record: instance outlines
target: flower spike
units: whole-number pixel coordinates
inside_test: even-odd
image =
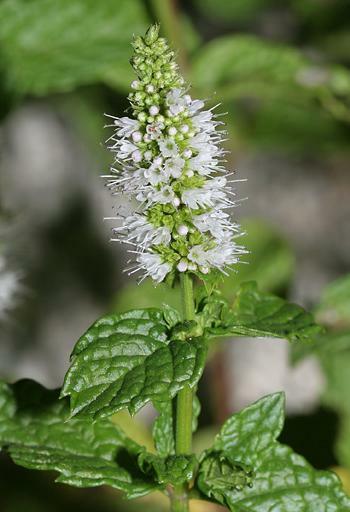
[[[159,25],[152,25],[144,37],[135,37],[133,43],[134,53],[131,62],[137,77],[131,84],[132,91],[128,97],[131,107],[132,117],[109,117],[113,119],[114,133],[108,140],[109,148],[116,156],[106,183],[113,195],[127,195],[139,204],[133,212],[121,217],[123,225],[114,229],[117,236],[112,239],[132,245],[130,252],[135,256],[135,264],[127,270],[131,274],[139,270],[159,283],[168,275],[177,272],[193,272],[202,277],[216,270],[223,271],[239,261],[239,256],[246,251],[233,240],[240,234],[240,227],[232,222],[226,210],[235,205],[224,174],[223,159],[225,152],[220,146],[224,135],[218,128],[223,124],[213,112],[213,108],[205,111],[205,104],[202,100],[192,99],[176,64],[174,52],[170,49],[165,39],[159,36]]]

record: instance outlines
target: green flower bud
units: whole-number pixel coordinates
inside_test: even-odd
[[[151,26],[150,26],[145,35],[144,40],[147,45],[151,45],[155,43],[157,40],[159,36],[159,31],[160,27],[159,24],[155,24]]]

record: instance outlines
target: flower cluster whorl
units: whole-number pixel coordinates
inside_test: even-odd
[[[220,174],[226,172],[221,162],[224,152],[220,145],[223,133],[216,129],[221,124],[211,110],[204,110],[204,101],[194,100],[188,94],[174,58],[174,52],[170,50],[165,39],[158,36],[159,28],[156,24],[150,28],[144,37],[135,38],[133,44],[135,52],[131,62],[137,76],[131,85],[132,91],[129,96],[133,117],[112,117],[115,130],[111,138],[109,147],[116,157],[106,184],[114,194],[124,194],[134,198],[139,203],[132,215],[117,215],[122,225],[114,229],[115,240],[127,243],[134,247],[129,251],[135,255],[135,265],[127,269],[131,273],[142,269],[145,276],[150,276],[157,282],[161,282],[169,273],[191,271],[202,277],[215,269],[223,271],[227,267],[237,262],[243,248],[235,244],[234,239],[240,232],[238,224],[232,224],[226,210],[234,205],[234,201],[228,196],[234,192],[227,190],[227,179]]]

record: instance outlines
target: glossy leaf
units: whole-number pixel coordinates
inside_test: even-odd
[[[125,492],[129,498],[141,496],[161,487],[155,483],[138,468],[137,461],[139,453],[143,451],[142,447],[127,437],[124,432],[107,418],[94,423],[85,419],[69,419],[69,406],[66,400],[58,401],[58,390],[49,391],[34,381],[22,380],[11,386],[0,382],[0,445],[6,449],[15,463],[30,469],[53,470],[61,473],[56,481],[79,487],[89,487],[108,485]]]
[[[256,283],[249,282],[242,284],[236,296],[236,298],[232,306],[225,314],[220,327],[215,327],[209,330],[214,335],[265,337],[270,337],[285,338],[291,341],[308,341],[321,332],[322,328],[315,323],[312,315],[299,306],[288,302],[271,294],[259,292]]]
[[[5,80],[10,88],[21,94],[43,95],[54,92],[69,91],[80,85],[101,82],[106,82],[118,87],[127,88],[133,76],[129,60],[131,53],[130,41],[133,34],[143,32],[148,22],[146,13],[141,1],[119,0],[117,7],[113,0],[98,2],[94,0],[37,0],[33,1],[19,0],[6,0],[0,3],[0,18],[6,20],[2,25],[0,39],[2,58],[5,64]]]
[[[79,413],[85,413],[94,417],[110,415],[119,410],[127,408],[132,415],[149,401],[160,402],[169,401],[187,384],[194,388],[202,373],[206,356],[206,343],[201,337],[179,342],[170,340],[168,325],[161,310],[149,309],[147,310],[133,310],[120,315],[108,315],[97,321],[77,342],[72,355],[72,363],[65,379],[62,396],[70,395],[72,415]]]
[[[345,512],[350,510],[350,499],[346,496],[336,475],[329,472],[315,470],[300,456],[294,453],[291,449],[280,444],[275,440],[282,428],[284,412],[284,394],[278,393],[263,398],[232,417],[226,422],[215,440],[213,450],[205,453],[202,464],[207,460],[208,455],[224,457],[225,465],[231,464],[237,470],[241,469],[241,473],[233,471],[231,483],[227,488],[220,482],[206,480],[205,485],[198,480],[197,485],[200,491],[210,498],[228,506],[233,512],[269,512],[273,510],[280,512],[319,512],[340,511]],[[222,477],[229,478],[227,467],[224,471],[216,464],[215,473]],[[239,474],[241,478],[238,487],[236,480]],[[246,479],[242,478],[245,473]]]
[[[246,486],[251,487],[253,484],[253,472],[241,464],[235,462],[228,457],[222,452],[211,451],[205,456],[200,465],[197,481],[198,488],[210,498],[212,498],[218,502],[227,505],[226,496],[227,494],[241,491]]]
[[[266,451],[269,450],[275,440],[279,435],[282,429],[284,420],[284,405],[285,399],[283,393],[276,393],[263,398],[234,415],[226,421],[221,430],[219,435],[215,438],[214,449],[233,457],[235,460],[243,462],[253,467],[255,467]]]

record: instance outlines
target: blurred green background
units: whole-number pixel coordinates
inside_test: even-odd
[[[341,0],[0,0],[0,353],[0,377],[11,381],[28,376],[50,387],[61,386],[70,351],[78,337],[101,313],[167,302],[177,307],[180,298],[175,288],[166,300],[164,286],[136,285],[122,272],[127,256],[122,247],[108,242],[111,226],[103,217],[111,215],[112,207],[125,200],[110,197],[100,177],[112,161],[103,144],[109,135],[103,113],[122,115],[127,107],[126,95],[133,76],[129,63],[132,34],[142,34],[150,23],[160,21],[162,32],[178,52],[178,61],[187,80],[193,85],[192,94],[219,106],[227,124],[228,169],[237,170],[236,178],[248,180],[237,184],[237,197],[244,199],[232,213],[247,231],[242,241],[251,252],[222,287],[231,300],[240,281],[255,279],[263,289],[296,301],[313,310],[328,331],[311,347],[291,352],[284,341],[238,340],[224,343],[214,351],[198,392],[204,404],[194,445],[202,449],[213,436],[218,424],[234,411],[268,392],[286,390],[288,419],[282,438],[318,468],[335,467],[350,490],[350,277],[350,172],[350,2]],[[52,483],[55,475],[28,472],[0,456],[0,512],[112,511],[165,510],[160,496],[129,503],[107,488],[79,490]],[[154,413],[148,407],[132,423],[126,414],[115,417],[142,442],[150,443],[148,427]],[[194,502],[193,510],[215,510]]]

